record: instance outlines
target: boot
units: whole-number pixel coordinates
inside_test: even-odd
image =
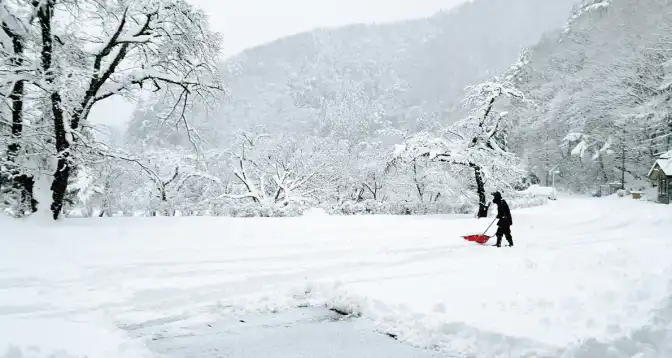
[[[502,237],[497,237],[497,241],[495,245],[493,246],[500,247],[501,247],[502,239]]]

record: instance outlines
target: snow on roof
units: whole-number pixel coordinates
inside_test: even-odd
[[[650,177],[653,172],[654,168],[658,165],[662,171],[668,176],[672,176],[672,152],[669,152],[661,156],[661,159],[658,159],[654,164],[650,171],[649,170],[648,176]]]
[[[667,158],[669,159],[661,159],[656,162],[661,166],[661,170],[669,176],[672,176],[672,158]]]

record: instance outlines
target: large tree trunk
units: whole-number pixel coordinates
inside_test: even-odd
[[[413,171],[414,175],[413,177],[417,192],[419,199],[420,203],[424,201],[424,186],[419,182],[418,177],[417,165],[415,159],[413,162]]]
[[[56,135],[56,145],[58,153],[57,158],[57,168],[54,174],[54,178],[51,186],[52,194],[52,199],[51,210],[55,220],[59,218],[63,207],[65,196],[67,191],[68,181],[70,176],[71,166],[69,159],[69,153],[66,151],[69,147],[69,143],[61,137],[65,137],[63,134],[62,136]],[[66,148],[64,149],[58,149],[60,148]]]
[[[41,63],[42,71],[46,81],[50,87],[50,97],[52,113],[54,124],[54,131],[55,143],[57,154],[57,166],[51,187],[52,193],[52,200],[51,209],[54,219],[58,219],[61,214],[67,189],[69,176],[71,171],[70,154],[70,145],[67,134],[62,101],[59,91],[54,87],[55,83],[55,75],[53,65],[53,36],[51,24],[54,14],[54,0],[47,0],[46,3],[39,3],[38,16],[40,23],[42,42],[41,55]]]
[[[10,94],[9,98],[11,102],[12,120],[11,133],[12,131],[12,138],[11,142],[8,146],[8,160],[14,164],[21,148],[20,140],[23,130],[23,119],[22,117],[24,89],[24,81],[17,81],[14,85]]]
[[[61,98],[59,92],[55,92],[51,94],[52,110],[54,119],[55,137],[55,141],[57,152],[57,166],[51,187],[52,193],[52,200],[51,209],[54,220],[58,219],[61,213],[67,191],[68,183],[72,168],[70,157],[70,144],[67,136],[64,118],[63,110],[61,106]]]
[[[12,188],[20,195],[19,204],[20,215],[24,215],[26,211],[33,212],[37,211],[37,202],[33,196],[33,189],[34,181],[33,176],[23,173],[17,161],[21,148],[21,142],[23,131],[23,114],[25,85],[23,80],[17,80],[13,85],[9,97],[11,104],[11,117],[12,115],[11,129],[12,137],[7,149],[7,158],[10,165],[9,171],[12,179]],[[11,65],[18,67],[22,66],[24,62],[22,58],[24,50],[23,39],[8,26],[3,22],[2,29],[10,38],[12,42],[13,57],[9,61]]]
[[[485,184],[482,176],[482,172],[480,167],[476,165],[471,165],[474,170],[475,178],[479,200],[478,218],[483,218],[487,217],[488,213],[488,208],[485,189]]]

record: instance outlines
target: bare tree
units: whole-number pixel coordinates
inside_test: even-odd
[[[187,117],[187,110],[196,98],[206,101],[216,93],[222,90],[215,67],[219,52],[219,36],[208,31],[206,15],[183,0],[149,0],[140,2],[127,0],[79,1],[44,0],[34,2],[41,32],[41,72],[44,88],[48,91],[53,118],[54,142],[57,152],[57,165],[52,186],[52,213],[56,220],[60,215],[72,170],[76,165],[76,157],[80,149],[76,143],[88,135],[88,118],[92,108],[101,101],[116,96],[133,96],[142,90],[160,91],[175,104],[165,118],[183,126],[195,148],[200,148],[198,134],[191,126]],[[55,21],[56,11],[68,14],[69,22]]]
[[[494,187],[512,185],[521,175],[518,160],[513,154],[507,152],[505,140],[506,122],[507,113],[494,111],[498,101],[504,99],[527,102],[522,92],[516,88],[516,84],[528,63],[526,50],[517,62],[500,77],[469,88],[464,105],[472,108],[471,115],[449,128],[444,128],[439,134],[421,133],[409,139],[394,152],[391,163],[399,161],[414,161],[418,158],[425,157],[431,160],[446,163],[455,174],[465,169],[471,170],[474,180],[476,193],[478,197],[478,217],[486,217],[488,209],[486,191],[487,179],[494,183]],[[425,192],[421,186],[416,186],[421,197]]]
[[[23,215],[27,212],[35,212],[37,208],[37,203],[33,196],[34,177],[24,171],[19,161],[19,157],[22,150],[22,137],[24,130],[24,100],[26,89],[26,81],[34,74],[25,55],[25,48],[30,36],[28,27],[22,18],[15,13],[15,9],[10,8],[6,2],[0,2],[0,56],[1,60],[0,65],[0,86],[3,90],[0,94],[5,100],[9,109],[11,121],[0,120],[0,126],[7,126],[11,128],[7,146],[6,163],[7,172],[0,175],[9,180],[11,188],[17,193],[19,203],[16,211],[17,215]]]

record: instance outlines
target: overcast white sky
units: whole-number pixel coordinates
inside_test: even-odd
[[[224,55],[228,57],[236,54],[245,49],[269,42],[286,36],[321,27],[330,27],[358,23],[378,23],[425,17],[429,16],[443,9],[448,9],[467,0],[187,0],[207,11],[209,15],[212,29],[221,33],[224,38]],[[98,104],[91,113],[92,122],[115,126],[125,124],[130,118],[134,106],[120,98],[113,98]]]
[[[212,28],[224,36],[225,55],[230,56],[248,48],[290,35],[320,27],[329,27],[357,23],[389,22],[398,20],[425,17],[433,14],[442,9],[448,9],[467,0],[187,0],[202,8],[209,14]]]

